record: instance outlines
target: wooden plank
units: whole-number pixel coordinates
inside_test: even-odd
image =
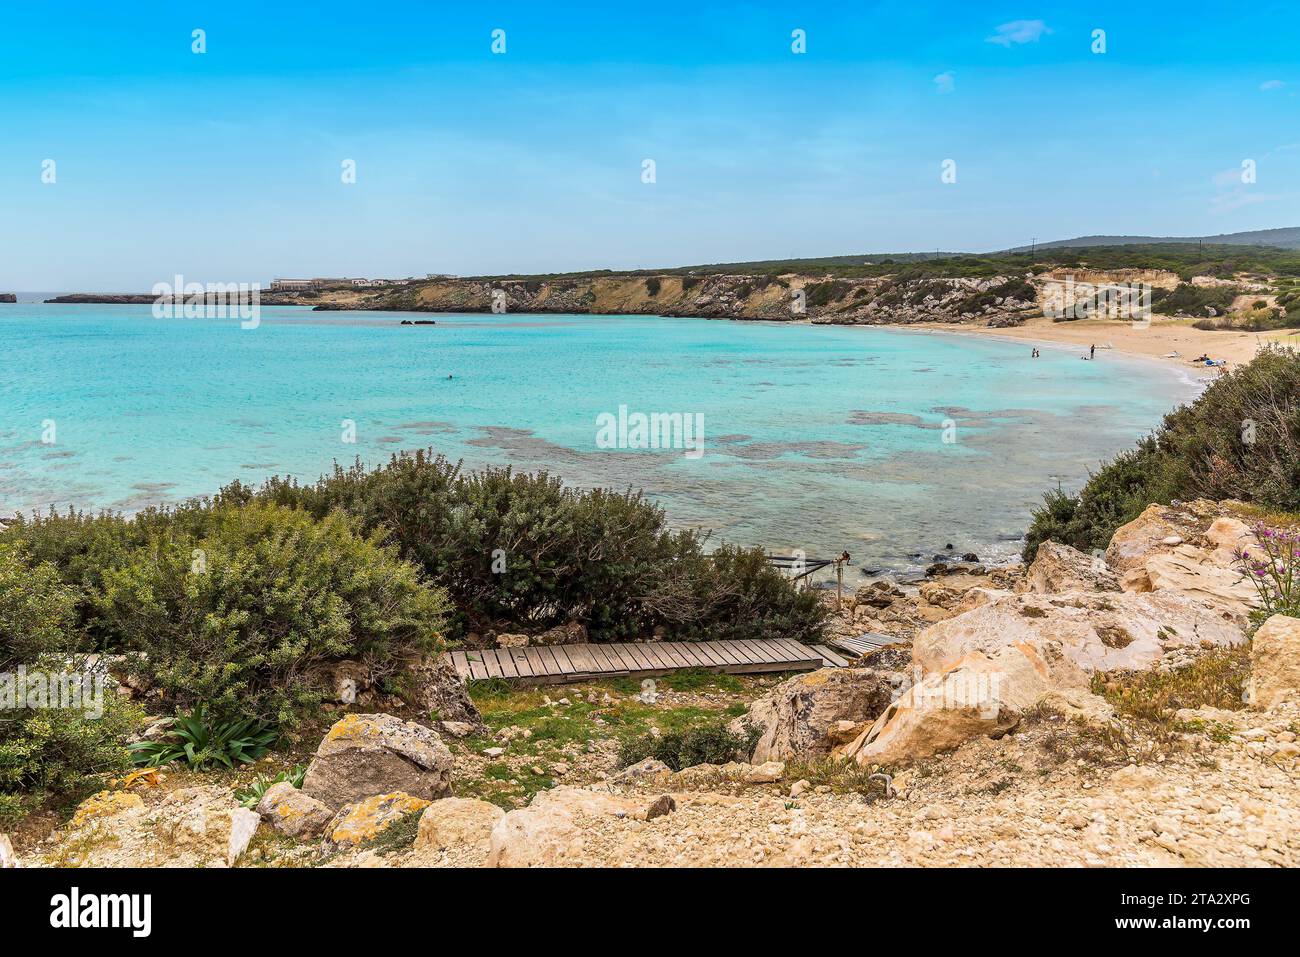
[[[611,661],[607,650],[605,647],[595,644],[590,644],[588,649],[596,666],[596,671],[602,674],[606,674],[621,670],[621,663],[616,661]]]
[[[499,663],[495,649],[484,649],[479,652],[483,663],[487,671],[489,678],[499,678],[503,677],[502,669]]]
[[[605,647],[604,651],[612,659],[616,660],[622,669],[630,673],[642,670],[642,666],[640,662],[631,651],[628,645],[624,643],[617,643]]]
[[[676,662],[679,667],[686,669],[694,667],[693,658],[688,652],[682,650],[677,642],[659,642],[660,646],[669,657]]]
[[[729,663],[722,655],[715,646],[715,642],[699,642],[698,649],[699,653],[709,662],[709,667],[714,669],[724,667]]]
[[[806,658],[810,660],[818,656],[818,652],[811,646],[805,645],[792,639],[776,639],[777,643],[782,647],[788,650],[793,656],[794,660],[800,660]]]
[[[721,643],[736,657],[738,664],[745,665],[756,663],[753,657],[741,647],[738,642],[729,641],[725,641]]]
[[[471,675],[474,679],[482,680],[489,677],[488,673],[481,660],[481,653],[477,651],[471,651],[466,653],[467,660],[469,664]]]
[[[531,661],[526,654],[526,649],[521,647],[508,648],[508,652],[520,678],[526,678],[530,679],[536,677],[535,669]]]
[[[542,658],[548,670],[549,675],[556,677],[563,677],[566,673],[566,669],[562,666],[551,648],[546,646],[539,646],[537,650]]]
[[[837,655],[830,649],[823,645],[815,645],[810,648],[822,657],[822,658],[829,666],[842,668],[848,665],[848,661]]]
[[[502,677],[508,680],[518,678],[519,674],[509,649],[497,649],[496,656],[501,669]]]
[[[590,645],[584,644],[570,645],[565,649],[576,674],[593,674],[597,672],[595,661],[590,651]]]
[[[724,642],[720,641],[713,641],[709,643],[714,655],[721,659],[724,666],[729,667],[741,663],[737,655],[730,649],[726,647]]]
[[[625,656],[636,662],[638,666],[636,670],[641,671],[655,670],[655,666],[646,651],[647,645],[640,643],[626,643],[623,650]]]
[[[756,643],[761,644],[774,661],[783,661],[820,663],[820,656],[808,647],[796,641],[784,639],[767,639]]]
[[[569,675],[573,675],[578,674],[580,670],[573,663],[569,655],[565,646],[549,646],[547,649],[555,658],[562,674]]]
[[[657,669],[676,670],[682,667],[675,657],[670,654],[662,642],[656,642],[645,645],[643,650],[657,666]]]
[[[739,646],[741,650],[748,654],[755,663],[771,663],[784,659],[785,652],[775,656],[766,643],[742,639],[735,639],[732,644]]]
[[[531,669],[535,678],[544,678],[553,675],[553,665],[549,666],[545,659],[541,656],[539,648],[528,646],[523,649],[527,657]]]
[[[714,666],[712,660],[703,648],[704,642],[679,642],[675,646],[693,662],[692,667],[696,669],[708,669]]]
[[[690,657],[684,654],[678,647],[676,642],[660,641],[657,646],[657,650],[660,651],[665,660],[671,661],[675,668],[684,669],[692,667],[691,661]]]
[[[677,667],[669,662],[667,657],[655,642],[648,642],[644,645],[637,645],[636,652],[646,661],[646,671],[662,671],[666,668]]]
[[[461,678],[468,678],[470,675],[470,669],[464,651],[457,650],[451,652],[451,661],[458,674]]]

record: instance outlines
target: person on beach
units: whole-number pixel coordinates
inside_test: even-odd
[[[1091,359],[1095,359],[1096,344],[1092,344],[1090,347],[1090,351],[1089,358]]]

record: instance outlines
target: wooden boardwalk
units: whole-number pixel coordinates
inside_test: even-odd
[[[826,667],[843,667],[847,658],[824,646],[807,646],[786,638],[730,641],[579,644],[451,651],[449,657],[459,676],[468,679],[498,678],[521,684],[554,684],[615,677],[653,677],[690,669],[730,673],[805,671]]]

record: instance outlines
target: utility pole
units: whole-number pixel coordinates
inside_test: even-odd
[[[1036,254],[1036,237],[1031,237],[1031,257]]]

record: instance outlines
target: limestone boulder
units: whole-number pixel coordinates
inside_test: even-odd
[[[257,806],[256,810],[263,820],[279,833],[300,840],[311,840],[323,834],[334,815],[334,811],[322,802],[311,797],[287,782],[278,782],[267,789]]]
[[[229,790],[216,786],[180,788],[147,805],[137,794],[111,791],[94,796],[80,806],[66,829],[58,835],[45,855],[45,863],[56,866],[109,867],[194,867],[233,866],[245,851],[260,822],[260,814],[238,806]],[[113,794],[122,795],[122,799],[110,799]]]
[[[910,688],[855,740],[836,752],[838,756],[851,758],[861,765],[900,766],[956,748],[978,736],[999,736],[1016,727],[1025,711],[1058,686],[1064,666],[1052,669],[1033,646],[1006,645],[987,652],[971,651],[949,668],[928,675]],[[1086,680],[1080,671],[1075,678],[1076,687]]]
[[[447,657],[424,656],[404,665],[403,671],[410,679],[415,704],[425,713],[433,716],[433,720],[468,724],[478,731],[484,727],[481,715],[468,693],[466,681],[459,676]]]
[[[854,597],[855,605],[885,609],[895,601],[906,597],[905,593],[892,581],[882,579],[877,581],[866,583],[858,588]]]
[[[402,792],[373,795],[363,800],[343,807],[328,825],[329,841],[336,845],[357,845],[374,839],[396,823],[411,815],[416,814],[428,807],[430,802]]]
[[[452,797],[435,802],[427,807],[421,815],[415,849],[428,848],[438,850],[461,845],[480,851],[485,859],[490,849],[492,832],[505,813],[500,807],[482,800]]]
[[[1267,619],[1254,635],[1251,646],[1251,659],[1252,671],[1247,690],[1249,704],[1257,708],[1268,709],[1288,700],[1300,700],[1300,619],[1278,614]]]
[[[1141,567],[1149,556],[1159,553],[1172,546],[1163,543],[1177,538],[1180,544],[1187,532],[1187,526],[1179,520],[1172,508],[1158,504],[1151,504],[1136,519],[1122,526],[1115,531],[1105,553],[1105,563],[1121,576],[1130,571]]]
[[[1063,544],[1047,541],[1040,544],[1026,573],[1026,585],[1029,591],[1040,594],[1053,594],[1070,591],[1120,592],[1120,582],[1113,570],[1103,560]]]
[[[894,685],[884,673],[864,668],[825,668],[791,678],[751,705],[748,714],[732,722],[731,731],[744,734],[747,725],[761,731],[750,760],[757,764],[773,760],[787,760],[796,756],[813,757],[828,754],[833,747],[832,734],[843,721],[858,723],[874,720],[887,707],[894,696]]]
[[[1257,545],[1258,541],[1250,526],[1240,519],[1228,516],[1221,516],[1213,521],[1204,534],[1207,547],[1213,549],[1212,554],[1214,560],[1221,565],[1232,566],[1239,553]]]
[[[303,793],[334,809],[380,794],[400,792],[428,801],[450,795],[452,755],[434,730],[385,714],[351,714],[338,721],[323,738],[308,768],[302,787]]]
[[[563,787],[539,792],[527,807],[506,813],[492,829],[486,867],[507,867],[554,866],[582,858],[585,838],[584,821],[601,816],[646,820],[653,802],[570,787]]]
[[[1002,597],[1012,594],[1010,590],[984,587],[975,587],[968,590],[964,595],[961,602],[954,610],[956,614],[961,614],[990,603]]]
[[[1233,613],[1244,624],[1248,615],[1258,604],[1258,592],[1243,573],[1234,567],[1217,563],[1210,552],[1193,546],[1181,545],[1149,557],[1139,569],[1130,571],[1126,579],[1129,590],[1140,592],[1151,591],[1166,591],[1214,603]]]
[[[1246,638],[1240,619],[1219,607],[1171,592],[1160,591],[1147,594],[1078,592],[1055,595],[1010,595],[925,629],[915,638],[913,658],[925,673],[947,671],[972,651],[992,652],[1004,646],[1034,647],[1053,670],[1058,670],[1050,643],[1058,645],[1063,659],[1082,671],[1139,670],[1155,665],[1166,654],[1177,649],[1235,645]],[[1069,686],[1063,673],[1059,686]]]
[[[611,780],[615,783],[622,784],[632,784],[662,780],[672,773],[667,764],[655,758],[646,758],[625,768],[614,774]]]
[[[6,869],[17,868],[19,864],[10,839],[6,834],[0,833],[0,869]]]
[[[562,625],[554,627],[532,637],[529,643],[535,645],[577,644],[587,642],[587,628],[579,622],[572,621]]]
[[[1226,506],[1200,500],[1177,507],[1150,505],[1138,518],[1116,530],[1106,552],[1106,562],[1119,575],[1122,589],[1133,593],[1164,591],[1218,604],[1244,624],[1246,617],[1257,605],[1257,594],[1236,563],[1237,551],[1255,544],[1255,537],[1246,523],[1231,515],[1220,514]]]

